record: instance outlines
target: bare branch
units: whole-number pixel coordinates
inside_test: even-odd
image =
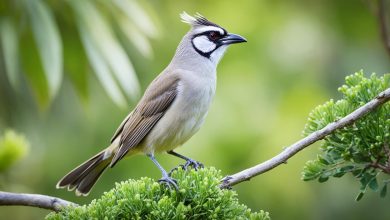
[[[40,208],[52,210],[57,212],[61,210],[63,208],[70,205],[77,206],[77,204],[58,198],[44,195],[35,194],[31,194],[13,193],[0,191],[0,206],[12,206],[16,205],[25,206],[39,207]]]
[[[276,156],[260,164],[224,178],[220,186],[222,188],[228,188],[241,182],[249,180],[253,177],[268,171],[286,162],[290,158],[300,151],[335,131],[337,129],[344,127],[353,123],[365,115],[386,102],[390,100],[390,88],[388,88],[377,96],[377,97],[343,118],[339,120],[329,124],[326,127],[311,134],[288,147]]]

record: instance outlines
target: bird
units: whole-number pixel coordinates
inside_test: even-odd
[[[190,29],[181,40],[171,61],[168,65],[150,84],[146,89],[142,97],[134,109],[126,117],[115,132],[110,142],[109,146],[65,175],[57,184],[56,188],[66,188],[70,191],[75,190],[76,195],[87,196],[93,186],[102,174],[108,167],[113,168],[121,159],[137,154],[144,154],[149,157],[162,173],[162,178],[157,181],[178,190],[177,183],[155,158],[155,153],[167,152],[167,153],[185,160],[184,168],[191,166],[197,169],[203,167],[201,163],[175,152],[174,149],[182,145],[192,137],[200,128],[204,121],[216,91],[216,83],[217,77],[216,72],[217,66],[229,45],[248,41],[238,34],[229,33],[222,27],[206,18],[198,13],[192,16],[183,11],[180,15],[182,22],[190,24]]]

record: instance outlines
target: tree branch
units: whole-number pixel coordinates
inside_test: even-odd
[[[270,170],[278,166],[283,163],[286,163],[289,158],[290,158],[300,151],[328,135],[333,132],[337,129],[344,127],[353,123],[368,113],[373,111],[376,108],[390,100],[390,88],[388,88],[371,101],[362,106],[343,118],[339,120],[329,124],[325,127],[313,133],[302,139],[290,146],[284,149],[281,153],[274,157],[260,164],[224,178],[220,186],[222,188],[228,188],[241,182],[250,180],[251,178],[261,174]]]
[[[38,207],[40,208],[52,210],[57,212],[59,211],[63,208],[67,206],[73,205],[74,206],[78,206],[77,204],[58,198],[44,195],[34,194],[29,194],[13,193],[0,191],[0,206],[6,206],[4,205],[11,206],[16,205],[27,206]]]

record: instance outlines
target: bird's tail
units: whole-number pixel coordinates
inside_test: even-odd
[[[80,195],[87,196],[91,189],[103,172],[109,165],[112,159],[112,154],[108,153],[110,155],[106,155],[106,150],[102,151],[82,164],[74,169],[63,177],[57,184],[56,188],[63,188],[67,187],[70,191],[75,189],[76,195]]]

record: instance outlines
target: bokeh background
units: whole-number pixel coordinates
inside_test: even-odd
[[[45,194],[59,197],[81,204],[87,203],[113,187],[116,181],[145,176],[160,178],[160,172],[147,157],[139,156],[122,161],[103,175],[88,197],[76,197],[73,192],[55,189],[55,184],[66,173],[108,145],[114,131],[139,98],[136,93],[137,77],[141,94],[152,79],[169,63],[178,43],[189,27],[180,21],[179,13],[186,11],[191,14],[198,12],[232,32],[246,37],[249,43],[232,46],[219,64],[217,93],[205,123],[200,132],[177,151],[221,170],[224,175],[231,174],[270,158],[300,138],[309,112],[316,106],[332,98],[341,98],[336,89],[343,84],[344,77],[362,69],[368,74],[375,72],[380,75],[389,71],[390,61],[381,41],[376,12],[376,1],[347,0],[283,1],[278,0],[270,1],[246,0],[238,1],[185,1],[179,0],[157,1],[103,1],[5,0],[0,3],[2,49],[0,55],[0,136],[9,128],[24,136],[30,146],[26,156],[7,170],[0,173],[0,190]],[[315,157],[318,150],[318,144],[306,149],[290,159],[288,163],[251,180],[234,187],[241,201],[252,209],[269,211],[273,219],[390,219],[389,205],[390,197],[380,199],[378,193],[370,192],[359,202],[354,201],[360,185],[350,177],[332,179],[323,185],[317,182],[303,182],[300,175],[305,162]],[[0,207],[0,219],[42,219],[49,211],[26,207]],[[183,162],[169,155],[158,155],[158,159],[167,170]],[[126,85],[117,78],[121,76],[130,80],[135,90],[126,90]],[[7,52],[3,48],[13,48],[8,45],[18,45],[17,55]],[[8,69],[16,62],[17,70]],[[135,71],[133,76],[131,63]]]

